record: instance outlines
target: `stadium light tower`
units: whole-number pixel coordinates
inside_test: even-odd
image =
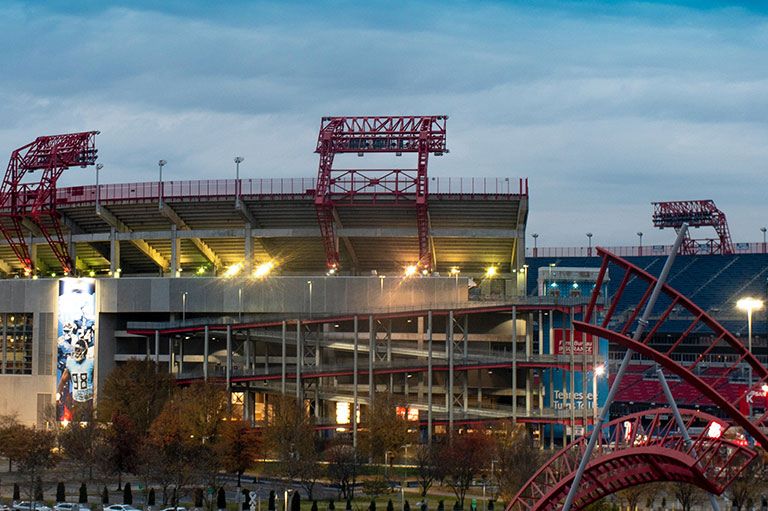
[[[640,256],[644,255],[642,253],[642,242],[643,232],[639,231],[638,230],[637,235],[639,238],[639,248],[638,255]]]
[[[750,297],[746,297],[737,301],[737,306],[739,309],[747,312],[748,326],[748,352],[752,355],[752,315],[753,311],[762,309],[764,304],[762,300],[757,299]],[[750,364],[748,367],[749,389],[752,385],[752,368]],[[749,408],[750,417],[752,412],[752,408],[750,403]]]
[[[591,241],[593,234],[594,233],[588,232],[587,231],[586,235],[588,238],[588,256],[591,256],[592,254],[592,246]]]

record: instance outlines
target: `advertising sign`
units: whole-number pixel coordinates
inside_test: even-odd
[[[95,309],[96,305],[95,294],[95,279],[84,279],[66,278],[59,281],[57,311],[57,371],[56,412],[58,421],[72,421],[79,408],[87,408],[93,404],[94,388],[95,330]]]
[[[570,333],[572,332],[568,329],[553,329],[554,348],[556,354],[571,355]],[[589,336],[581,332],[574,332],[573,351],[575,355],[582,355],[586,352],[589,356],[593,354],[593,336]]]

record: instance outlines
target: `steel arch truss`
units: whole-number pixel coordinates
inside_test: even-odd
[[[322,119],[316,151],[320,156],[320,160],[315,195],[315,204],[328,268],[334,270],[339,267],[340,259],[334,224],[334,208],[355,204],[358,195],[367,195],[369,205],[385,207],[408,205],[415,206],[419,247],[419,267],[430,271],[434,264],[429,236],[428,191],[427,167],[429,154],[441,155],[446,152],[446,126],[447,116],[372,116],[368,117],[326,117]],[[417,169],[333,169],[334,155],[344,153],[357,153],[360,157],[367,153],[394,153],[399,156],[406,152],[418,154]]]
[[[729,434],[727,422],[701,411],[680,409],[687,430],[693,428],[701,433],[692,436],[692,444],[687,446],[676,425],[671,408],[660,408],[625,416],[603,425],[599,439],[580,485],[572,509],[580,509],[610,494],[635,485],[663,481],[688,482],[714,494],[721,494],[730,483],[755,457],[756,453],[734,441],[726,438]],[[541,510],[561,509],[590,438],[586,436],[578,439],[559,452],[535,473],[507,506],[506,511]]]
[[[61,227],[60,216],[56,209],[56,184],[63,171],[72,166],[86,167],[94,164],[97,157],[97,151],[95,147],[95,136],[97,131],[38,137],[35,141],[13,151],[0,190],[0,229],[26,272],[32,272],[34,265],[21,226],[33,224],[45,238],[66,274],[74,270],[74,264],[68,252]],[[28,174],[37,170],[43,171],[38,182],[22,182]]]
[[[637,318],[650,296],[657,279],[640,268],[599,247],[598,252],[603,258],[597,282],[583,321],[574,321],[575,330],[606,339],[651,359],[685,381],[671,386],[673,394],[692,388],[716,405],[757,440],[763,448],[768,448],[768,437],[765,429],[768,424],[768,407],[765,399],[756,399],[766,396],[768,387],[768,371],[747,348],[743,343],[689,299],[665,284],[649,322],[647,332],[641,340],[633,341],[629,334],[630,330],[637,325]],[[592,325],[599,292],[610,266],[612,280],[621,279],[601,322]],[[655,336],[669,320],[676,322],[674,331],[683,332],[662,345]],[[613,317],[620,303],[622,310],[634,311],[622,317]],[[712,357],[718,357],[718,364],[713,367],[709,362]],[[695,352],[695,358],[691,363],[683,360]],[[751,386],[748,377],[751,373],[752,379]]]

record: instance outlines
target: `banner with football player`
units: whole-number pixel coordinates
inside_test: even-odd
[[[95,280],[86,278],[66,278],[60,280],[57,307],[57,383],[56,396],[57,420],[62,421],[72,421],[79,408],[86,409],[92,406],[94,394],[95,322],[96,303]]]

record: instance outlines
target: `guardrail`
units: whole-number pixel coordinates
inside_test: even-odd
[[[530,258],[585,257],[593,257],[598,258],[596,247],[581,246],[579,247],[546,247],[526,248],[526,257]],[[602,247],[614,254],[623,257],[654,256],[669,256],[673,245],[639,245],[637,246],[624,246]],[[743,242],[734,244],[734,254],[768,254],[768,243],[760,242]],[[700,255],[709,255],[709,249],[702,245]]]
[[[78,186],[57,189],[56,198],[57,204],[64,205],[95,203],[98,195],[98,200],[103,203],[127,201],[156,201],[161,196],[166,200],[189,199],[204,199],[241,196],[246,197],[315,197],[316,178],[274,178],[272,179],[233,179],[128,183]],[[450,194],[491,196],[528,196],[528,178],[432,177],[429,181],[429,194]],[[360,194],[365,195],[367,191],[363,190]]]

